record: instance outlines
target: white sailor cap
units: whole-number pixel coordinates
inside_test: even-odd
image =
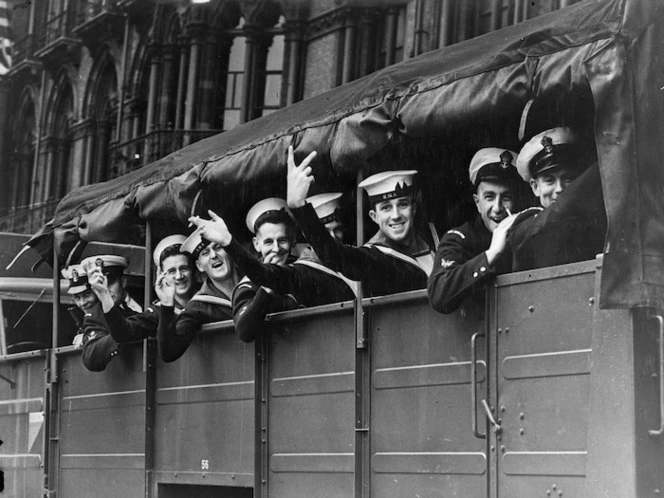
[[[286,214],[288,211],[286,202],[284,199],[275,197],[269,197],[258,202],[248,211],[246,218],[246,224],[249,230],[253,233],[255,233],[257,223],[262,216],[272,212],[277,212],[282,211]]]
[[[180,252],[184,253],[188,253],[196,260],[204,248],[208,246],[210,242],[202,236],[199,230],[197,229],[190,235],[186,239],[182,244],[180,248]]]
[[[410,195],[413,190],[413,178],[417,171],[415,170],[398,170],[394,171],[388,171],[375,174],[367,178],[358,184],[359,187],[364,188],[368,195],[370,203],[382,202],[381,201]]]
[[[321,193],[309,197],[305,200],[310,203],[316,212],[317,216],[323,224],[329,223],[336,220],[338,217],[337,215],[340,204],[339,198],[343,197],[341,193]]]
[[[171,246],[180,245],[185,241],[186,238],[187,237],[181,234],[174,234],[168,236],[164,238],[158,243],[153,252],[153,259],[154,263],[158,268],[160,265],[160,259],[162,254],[164,250]]]
[[[474,155],[470,163],[469,170],[469,177],[472,184],[476,186],[482,181],[495,181],[511,183],[516,181],[520,181],[515,165],[517,158],[517,154],[510,150],[502,148],[492,147],[479,149]]]
[[[74,295],[84,291],[89,288],[87,273],[82,264],[77,264],[75,265],[70,265],[61,271],[63,277],[69,281],[69,287],[67,291],[70,294]]]
[[[96,266],[101,268],[103,274],[112,279],[115,279],[121,277],[128,265],[127,259],[122,256],[114,255],[94,255],[84,259],[80,264],[87,271]]]
[[[581,166],[579,145],[580,140],[576,132],[568,127],[556,127],[537,134],[524,145],[518,156],[516,164],[519,173],[524,180],[528,181],[544,171],[563,165],[576,168]]]

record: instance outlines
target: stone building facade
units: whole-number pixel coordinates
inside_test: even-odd
[[[573,0],[213,0],[9,0],[0,2],[8,21],[12,46],[11,67],[0,75],[0,231],[31,233],[50,219],[59,200],[76,186],[114,179],[204,137],[223,131],[410,57],[498,29],[571,4]]]

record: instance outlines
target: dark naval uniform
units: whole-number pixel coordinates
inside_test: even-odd
[[[121,347],[113,338],[110,334],[107,322],[104,315],[101,304],[99,302],[89,313],[85,313],[83,323],[82,362],[89,371],[103,371],[111,360],[120,352]],[[115,306],[124,319],[131,317],[139,313],[140,307],[134,303],[133,309],[125,301]]]
[[[282,295],[292,295],[300,306],[311,307],[331,303],[351,300],[356,297],[352,287],[355,283],[347,280],[340,274],[331,270],[322,264],[311,249],[305,249],[302,254],[294,263],[285,266],[272,264],[264,264],[260,262],[243,246],[234,239],[225,249],[235,263],[245,274],[250,281],[258,285],[267,287]]]
[[[489,265],[485,251],[490,247],[492,235],[486,227],[481,217],[477,216],[475,220],[447,232],[443,236],[436,252],[433,271],[429,278],[427,287],[430,302],[433,308],[442,313],[452,313],[459,307],[464,299],[483,287],[486,281],[498,273],[503,273],[510,270],[511,257],[506,250],[493,265]]]
[[[290,310],[299,308],[299,303],[291,294],[279,294],[258,285],[245,276],[237,285],[233,291],[232,300],[233,318],[236,332],[241,340],[245,342],[253,341],[259,327],[263,326],[267,314]],[[287,264],[292,263],[294,258],[289,258]]]
[[[122,314],[117,305],[104,315],[113,339],[119,343],[132,342],[156,336],[159,320],[159,313],[160,303],[157,301],[148,307],[141,313],[125,318]],[[176,302],[175,313],[180,314],[183,310]]]
[[[568,186],[555,202],[545,209],[538,212],[530,212],[518,218],[508,233],[507,241],[513,256],[513,270],[518,271],[564,264],[592,259],[599,253],[603,252],[604,239],[607,225],[598,165],[594,164],[588,168]]]
[[[176,316],[174,306],[160,306],[157,333],[159,353],[162,359],[167,362],[174,361],[183,354],[194,339],[203,324],[233,319],[231,300],[211,282],[208,278],[201,288],[191,299],[180,314]]]
[[[368,297],[385,295],[425,288],[428,274],[427,269],[431,269],[433,255],[426,243],[418,239],[419,252],[407,255],[404,250],[385,238],[380,232],[362,247],[357,248],[343,244],[332,237],[320,221],[311,205],[307,203],[302,207],[291,210],[306,238],[322,262],[332,270],[341,273],[350,280],[361,281],[364,294]]]

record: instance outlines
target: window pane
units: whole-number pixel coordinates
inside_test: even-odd
[[[280,107],[281,77],[281,73],[277,74],[268,74],[266,77],[265,88],[264,107]]]
[[[267,61],[267,71],[282,71],[283,66],[284,48],[284,44],[285,38],[283,34],[274,35],[272,43],[269,49]]]

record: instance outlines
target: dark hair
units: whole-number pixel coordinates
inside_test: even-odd
[[[159,259],[159,269],[161,270],[163,262],[166,258],[177,255],[181,255],[186,257],[189,266],[192,270],[195,268],[194,261],[191,255],[192,254],[180,252],[181,244],[175,244],[165,248],[161,253]]]
[[[294,233],[294,222],[288,213],[283,210],[271,210],[260,215],[256,220],[254,224],[254,233],[257,233],[260,227],[265,223],[280,224],[285,224],[289,237],[292,237]]]

